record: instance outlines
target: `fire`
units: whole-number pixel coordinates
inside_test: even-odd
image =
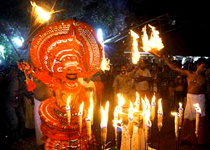
[[[156,104],[156,98],[155,93],[152,98],[151,105],[155,106]]]
[[[143,50],[149,52],[147,51],[158,50],[158,51],[161,50],[163,47],[164,49],[164,46],[162,42],[162,40],[159,36],[159,31],[156,30],[155,27],[154,27],[150,25],[148,25],[152,31],[149,39],[149,37],[148,37],[146,25],[145,25],[142,30],[143,34],[142,39],[143,45],[142,49],[143,47]]]
[[[106,105],[104,110],[103,106],[101,106],[101,127],[107,127],[108,117],[109,104],[109,100],[108,102],[107,100]]]
[[[201,113],[201,109],[198,103],[194,104],[194,106],[196,110],[197,113]]]
[[[66,107],[70,107],[71,95],[69,95],[69,97],[67,99]]]
[[[135,111],[139,111],[140,107],[140,97],[137,91],[136,93],[136,101],[134,103],[135,107]]]
[[[117,94],[118,100],[118,106],[121,107],[124,105],[125,101],[124,97],[120,94]]]
[[[103,56],[101,64],[101,70],[103,71],[107,70],[108,72],[110,69],[110,60],[107,58],[105,58],[105,53],[103,49],[102,54],[103,52]]]
[[[176,116],[179,114],[176,112],[171,112],[171,115]]]
[[[130,100],[130,105],[128,117],[130,118],[128,119],[133,119],[133,104]]]
[[[80,106],[79,111],[79,115],[82,115],[83,113],[84,102],[82,102],[82,104]]]
[[[184,109],[182,107],[182,103],[179,102],[179,109]]]
[[[41,24],[42,24],[50,20],[51,19],[51,15],[55,12],[53,10],[49,11],[46,10],[39,6],[34,2],[31,1],[32,9],[32,15],[36,18],[36,22],[37,22]]]
[[[135,32],[131,30],[131,35],[133,39],[133,44],[132,42],[133,49],[132,58],[132,62],[135,64],[137,64],[138,60],[139,62],[140,55],[138,51],[138,43],[137,39],[139,38],[139,35],[135,33]]]
[[[158,113],[162,113],[163,111],[162,106],[162,102],[161,104],[162,99],[159,99],[158,104]]]
[[[91,120],[92,122],[93,117],[92,119],[93,115],[93,97],[92,99],[93,92],[91,92],[90,95],[90,106],[89,106],[87,118]]]

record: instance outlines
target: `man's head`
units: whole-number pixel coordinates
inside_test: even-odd
[[[199,58],[196,63],[197,68],[197,72],[202,73],[202,74],[205,73],[206,70],[208,65],[208,61],[204,58]]]
[[[143,71],[146,67],[146,64],[144,60],[141,60],[140,67]]]
[[[121,65],[121,74],[124,74],[122,75],[126,74],[127,70],[127,68],[124,64],[122,67]]]

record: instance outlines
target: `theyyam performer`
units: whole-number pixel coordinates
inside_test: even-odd
[[[89,140],[87,133],[85,122],[88,112],[90,101],[86,96],[84,87],[78,82],[78,78],[86,78],[95,74],[100,66],[102,58],[102,47],[97,40],[96,35],[92,27],[82,22],[71,20],[66,20],[64,21],[54,22],[45,27],[36,34],[31,44],[29,58],[30,62],[21,62],[18,64],[20,69],[25,72],[27,79],[27,88],[31,91],[36,87],[31,78],[34,78],[41,81],[51,88],[54,93],[53,97],[43,101],[39,108],[39,112],[41,119],[41,129],[44,135],[45,149],[72,149],[70,148],[86,150],[87,149]],[[78,122],[79,121],[78,116],[79,108],[83,101],[84,103],[82,126],[82,132],[80,133]],[[70,117],[66,111],[67,105],[70,109]]]

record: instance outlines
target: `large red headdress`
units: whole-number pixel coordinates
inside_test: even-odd
[[[100,67],[101,62],[102,58],[102,47],[98,41],[96,35],[94,31],[91,27],[84,23],[72,20],[67,20],[65,21],[55,22],[49,25],[44,28],[37,34],[32,42],[30,52],[30,57],[32,64],[40,70],[44,72],[50,72],[48,73],[58,74],[67,68],[73,67],[78,69],[78,77],[82,77],[82,78],[94,75]]]

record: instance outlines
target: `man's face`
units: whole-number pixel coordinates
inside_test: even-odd
[[[197,69],[200,73],[205,73],[206,69],[207,69],[207,65],[203,63],[199,65]]]
[[[146,66],[145,62],[141,62],[140,67],[141,69],[145,69],[146,67]]]
[[[127,70],[126,66],[122,66],[121,69],[121,74],[126,74]]]

